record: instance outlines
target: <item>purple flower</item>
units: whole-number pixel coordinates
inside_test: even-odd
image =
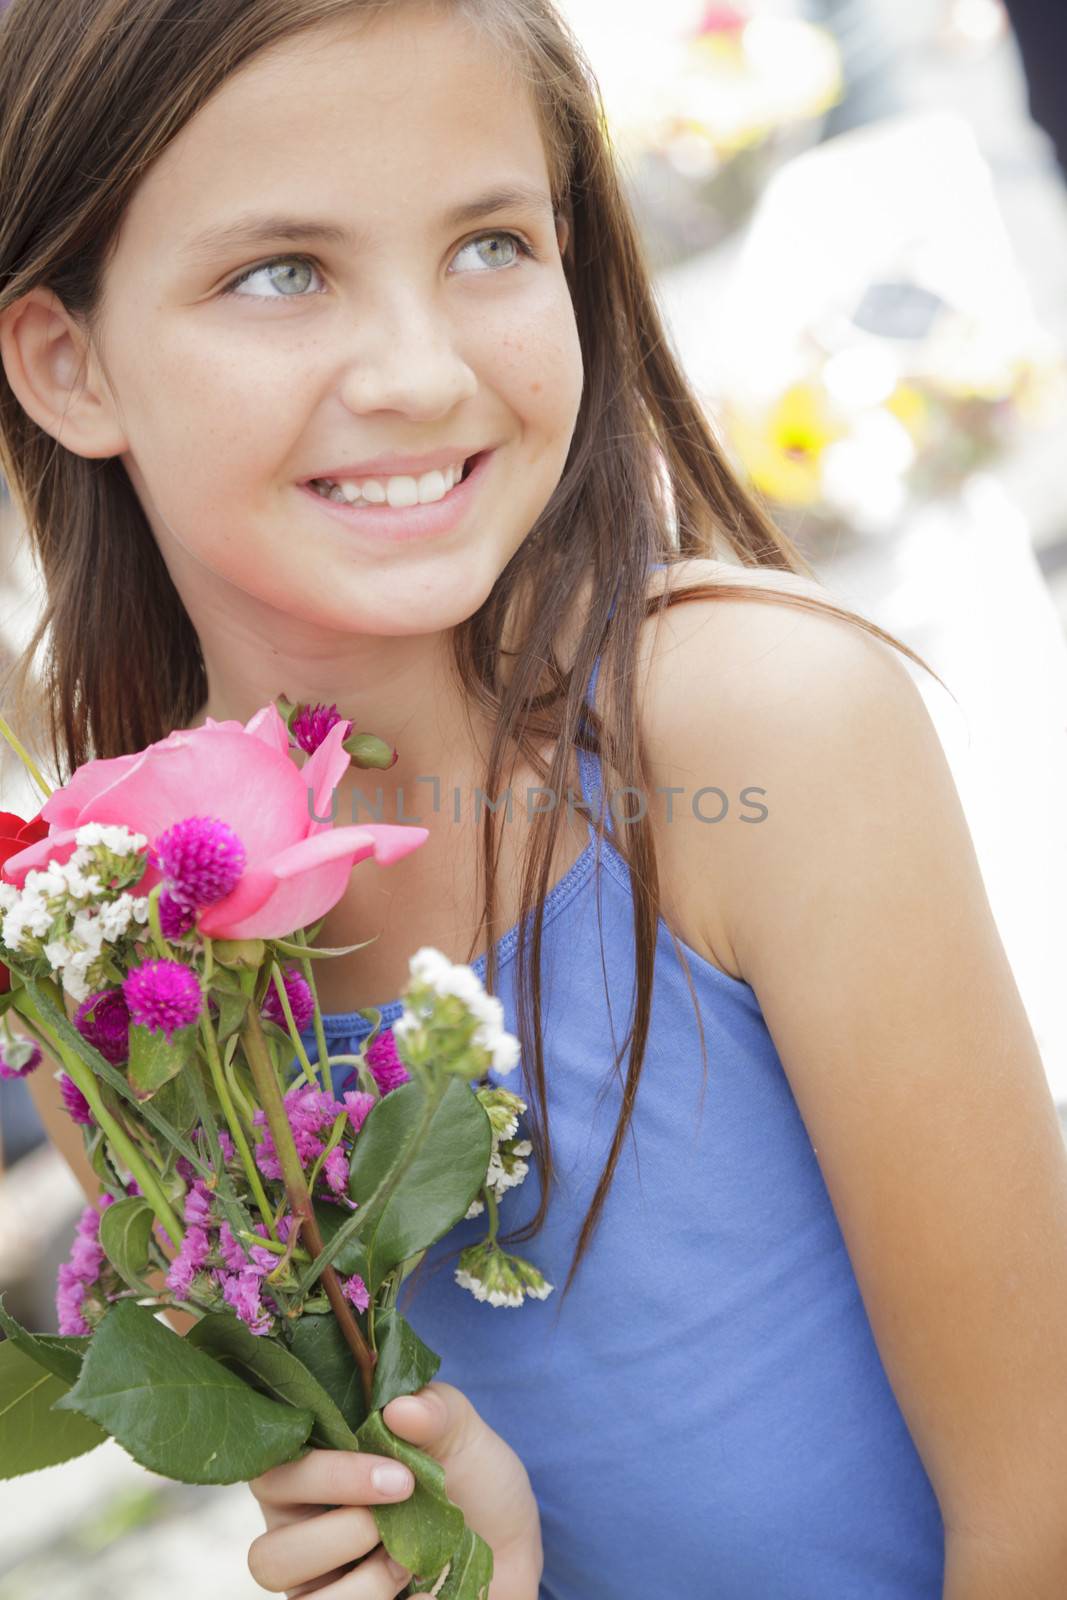
[[[180,962],[154,958],[131,971],[123,981],[122,989],[129,1009],[131,1021],[144,1026],[154,1032],[164,1032],[169,1043],[175,1031],[193,1024],[199,1014],[202,998],[199,981],[195,973]]]
[[[98,1240],[100,1214],[114,1201],[112,1196],[105,1194],[100,1197],[99,1206],[86,1206],[82,1211],[77,1224],[70,1259],[60,1266],[57,1277],[56,1306],[60,1335],[88,1335],[92,1330],[84,1314],[85,1301],[104,1268],[106,1258]]]
[[[160,895],[158,904],[161,930],[165,939],[175,941],[185,936],[195,926],[196,914],[194,909],[164,890]]]
[[[312,1163],[324,1152],[325,1144],[320,1135],[346,1108],[323,1091],[309,1085],[291,1090],[285,1096],[284,1105],[291,1128],[298,1157],[303,1168]],[[282,1171],[265,1113],[261,1108],[253,1114],[253,1124],[263,1130],[263,1139],[255,1148],[255,1158],[262,1174],[270,1178],[281,1179]]]
[[[219,1250],[226,1267],[232,1272],[239,1272],[245,1269],[249,1263],[242,1245],[236,1240],[228,1223],[224,1221],[220,1224],[219,1235]]]
[[[345,1150],[338,1145],[326,1158],[323,1170],[329,1187],[336,1193],[343,1193],[347,1185],[349,1173],[349,1159]]]
[[[39,1066],[43,1058],[40,1046],[21,1040],[8,1045],[6,1054],[0,1049],[0,1079],[17,1079],[26,1077]]]
[[[380,1092],[383,1096],[410,1080],[410,1074],[399,1058],[392,1029],[387,1027],[381,1031],[367,1049],[366,1060]]]
[[[192,1186],[185,1196],[184,1209],[184,1219],[189,1226],[205,1228],[212,1224],[211,1203],[211,1194],[203,1180],[198,1178],[193,1181]]]
[[[253,1266],[238,1273],[216,1271],[215,1277],[222,1289],[224,1299],[248,1326],[254,1335],[267,1335],[272,1331],[273,1319],[260,1300],[260,1275]]]
[[[129,1051],[128,1036],[130,1013],[122,988],[113,988],[91,995],[79,1005],[74,1017],[74,1025],[86,1040],[92,1045],[113,1065],[119,1065],[127,1059]]]
[[[197,1224],[187,1227],[181,1246],[171,1263],[165,1280],[168,1287],[179,1297],[184,1298],[188,1295],[194,1275],[203,1267],[210,1250],[210,1238],[205,1228]]]
[[[344,1094],[344,1101],[353,1130],[358,1133],[361,1129],[367,1117],[377,1102],[374,1096],[368,1092],[362,1091],[349,1091]]]
[[[355,1274],[343,1280],[342,1291],[345,1297],[353,1303],[359,1311],[364,1311],[369,1307],[370,1296],[363,1279],[360,1275]]]
[[[313,754],[335,724],[343,720],[335,703],[328,706],[321,704],[301,706],[290,726],[291,741],[309,754]],[[345,737],[351,732],[352,724],[348,721]]]
[[[155,839],[151,861],[164,875],[169,893],[179,906],[197,908],[212,905],[231,893],[243,874],[247,859],[245,848],[235,831],[222,821],[206,817],[189,817],[174,824]]]
[[[296,967],[290,966],[283,970],[283,981],[297,1031],[301,1032],[309,1026],[314,1016],[314,1001],[309,984]],[[284,1012],[276,987],[272,983],[268,991],[261,1009],[262,1015],[284,1030],[287,1028]]]
[[[60,1092],[64,1108],[75,1123],[84,1126],[93,1127],[95,1123],[87,1101],[75,1083],[64,1072],[59,1079]]]

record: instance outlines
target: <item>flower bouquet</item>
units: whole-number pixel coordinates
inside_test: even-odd
[[[497,1200],[526,1174],[530,1145],[516,1136],[524,1102],[486,1077],[515,1067],[519,1047],[474,973],[426,947],[412,957],[403,1013],[390,1031],[371,1010],[372,1031],[348,1075],[360,1086],[336,1096],[315,985],[314,965],[361,947],[321,948],[313,941],[359,860],[393,863],[424,842],[427,829],[376,824],[336,828],[322,820],[331,791],[349,765],[390,766],[396,753],[325,707],[299,707],[281,697],[250,719],[178,731],[137,754],[85,763],[53,794],[3,719],[2,731],[48,799],[31,822],[0,813],[0,1073],[25,1077],[49,1054],[61,1064],[60,1090],[102,1188],[98,1205],[86,1207],[58,1286],[59,1335],[27,1331],[0,1305],[0,1477],[14,1477],[85,1453],[110,1435],[146,1468],[191,1484],[246,1481],[312,1447],[370,1451],[403,1461],[416,1480],[408,1501],[373,1508],[383,1545],[413,1575],[410,1586],[453,1600],[486,1600],[493,1555],[446,1496],[442,1467],[386,1429],[380,1412],[391,1398],[422,1389],[441,1364],[397,1310],[399,1288],[427,1249],[464,1217],[487,1213],[488,1237],[461,1254],[455,1281],[495,1307],[552,1291],[537,1270],[497,1245]],[[165,1321],[166,1307],[195,1318],[182,1338]]]

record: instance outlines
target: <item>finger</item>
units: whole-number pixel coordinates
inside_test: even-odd
[[[317,1591],[320,1600],[392,1600],[404,1590],[410,1579],[411,1573],[395,1563],[391,1563],[384,1548],[380,1547],[370,1557],[356,1568],[338,1577],[336,1581]]]
[[[262,1587],[272,1592],[280,1592],[311,1581],[367,1554],[379,1544],[379,1534],[371,1511],[363,1507],[341,1507],[314,1517],[274,1528],[255,1539],[249,1548],[247,1562],[250,1573]]]
[[[308,1515],[303,1507],[388,1504],[407,1498],[415,1484],[409,1470],[389,1458],[361,1452],[314,1449],[298,1460],[280,1464],[249,1482],[249,1488],[264,1510],[281,1511],[287,1521]]]
[[[404,1440],[415,1444],[439,1460],[458,1454],[474,1436],[482,1425],[478,1414],[464,1394],[449,1383],[432,1382],[414,1395],[396,1397],[383,1408],[383,1418],[391,1431]]]

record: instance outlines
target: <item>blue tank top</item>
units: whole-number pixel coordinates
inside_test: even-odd
[[[941,1600],[945,1537],[939,1505],[885,1373],[817,1159],[753,989],[706,961],[683,941],[704,1028],[708,1065],[706,1093],[693,1000],[663,919],[658,927],[650,1035],[632,1124],[597,1228],[565,1303],[559,1299],[579,1231],[607,1156],[622,1094],[611,1056],[627,1034],[634,991],[633,895],[608,814],[608,839],[590,842],[544,903],[542,1024],[556,1180],[544,1228],[515,1249],[541,1268],[557,1293],[512,1310],[479,1303],[452,1281],[456,1247],[482,1239],[486,1217],[461,1222],[404,1287],[400,1305],[422,1338],[444,1357],[438,1377],[459,1387],[524,1461],[539,1503],[545,1554],[543,1600]],[[536,1164],[499,1205],[502,1235],[534,1215],[539,1195]],[[517,1033],[514,987],[517,926],[498,940],[498,988],[509,1030]],[[330,1053],[355,1053],[371,1024],[357,1012],[323,1019]],[[599,763],[579,750],[583,796],[596,816],[601,805]],[[521,1065],[500,1082],[532,1101]],[[401,1014],[396,1000],[380,1005],[386,1027]],[[350,1068],[336,1067],[335,1089],[351,1087]],[[470,963],[484,981],[486,957]]]

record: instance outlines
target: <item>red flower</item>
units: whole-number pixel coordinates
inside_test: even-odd
[[[8,858],[31,845],[47,837],[49,833],[49,825],[39,814],[27,822],[14,813],[0,811],[0,880],[5,879],[4,864]],[[10,976],[8,968],[0,961],[0,994],[6,993],[10,987]]]

